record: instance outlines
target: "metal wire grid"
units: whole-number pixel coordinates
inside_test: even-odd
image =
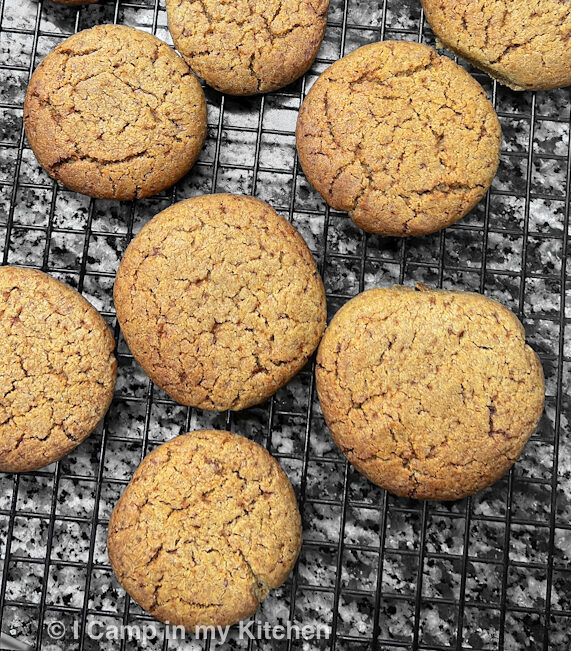
[[[547,415],[519,465],[498,485],[473,498],[452,504],[425,504],[393,498],[360,478],[330,446],[315,395],[312,365],[265,406],[241,414],[216,416],[178,407],[141,375],[122,341],[119,345],[120,378],[117,398],[100,431],[66,460],[37,473],[2,477],[0,614],[4,631],[27,637],[39,649],[78,649],[105,648],[83,635],[87,623],[97,616],[126,623],[150,619],[128,599],[113,601],[117,589],[102,548],[109,509],[143,455],[161,440],[155,429],[165,429],[164,438],[208,424],[227,428],[262,441],[287,469],[297,488],[304,524],[304,550],[289,584],[266,602],[256,618],[329,622],[331,640],[303,644],[303,649],[535,649],[568,651],[571,647],[571,526],[569,454],[570,321],[568,256],[571,172],[569,93],[513,95],[479,74],[504,124],[503,170],[492,190],[472,216],[437,236],[411,241],[384,240],[358,232],[347,219],[326,207],[305,182],[293,149],[295,114],[311,80],[334,59],[366,42],[387,38],[434,41],[415,0],[333,0],[326,41],[312,72],[290,89],[242,102],[207,90],[210,129],[207,146],[195,170],[167,195],[129,204],[76,200],[36,169],[20,123],[24,86],[39,58],[66,36],[97,22],[123,22],[147,29],[167,40],[164,9],[159,0],[129,2],[102,0],[99,7],[60,10],[46,2],[0,0],[0,40],[2,55],[0,187],[6,212],[0,217],[1,262],[39,267],[72,283],[100,308],[119,338],[110,296],[116,261],[109,249],[119,255],[143,221],[173,201],[207,191],[243,191],[268,200],[300,229],[316,255],[327,289],[330,314],[357,292],[375,284],[421,280],[440,287],[454,286],[498,297],[522,317],[542,357],[548,381]],[[77,620],[79,639],[56,642],[47,635],[48,622]],[[302,642],[246,642],[233,638],[226,648],[302,649]],[[25,553],[19,532],[21,525],[41,532],[40,554]],[[215,648],[211,640],[175,644],[159,637],[152,648]],[[83,539],[80,554],[60,542],[62,530]],[[77,506],[79,489],[88,491],[88,508],[65,512],[66,499]],[[110,472],[119,457],[129,457],[126,472]],[[136,642],[112,642],[108,648],[138,648]],[[162,428],[154,410],[173,415]],[[74,587],[58,599],[67,578]],[[64,214],[79,214],[81,219],[67,222]],[[125,422],[123,412],[137,414]]]

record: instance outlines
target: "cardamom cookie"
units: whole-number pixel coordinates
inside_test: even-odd
[[[397,495],[430,500],[456,500],[479,491],[500,479],[518,458],[539,420],[544,403],[544,378],[539,358],[526,343],[523,327],[514,314],[495,301],[477,294],[455,291],[412,290],[404,287],[366,291],[348,302],[334,317],[324,336],[318,352],[317,389],[325,420],[336,443],[356,469],[374,483]]]
[[[240,410],[263,401],[288,382],[304,365],[317,346],[325,327],[326,311],[324,288],[313,257],[297,230],[267,204],[253,198],[220,194],[199,197],[178,203],[159,214],[146,225],[130,244],[119,267],[114,290],[117,317],[130,350],[152,380],[175,400],[183,404],[213,410]]]
[[[510,0],[421,0],[431,27],[442,44],[477,67],[486,72],[503,84],[515,90],[545,90],[571,85],[571,13],[568,0],[527,0],[521,3]]]
[[[91,433],[105,414],[112,399],[116,376],[116,362],[113,352],[115,344],[112,334],[101,316],[79,293],[48,275],[36,270],[11,267],[0,267],[0,395],[0,471],[11,472],[35,470],[58,460],[73,449]]]
[[[324,35],[329,0],[236,0],[222,3],[215,0],[167,0],[168,24],[176,47],[193,71],[208,84],[217,90],[234,95],[250,95],[277,90],[295,81],[307,71],[316,57]]]
[[[449,59],[438,55],[432,48],[416,43],[387,41],[364,46],[335,63],[318,78],[301,107],[297,127],[297,146],[301,165],[308,180],[333,208],[348,211],[355,223],[364,230],[388,236],[424,235],[447,227],[468,213],[481,199],[492,182],[499,163],[501,132],[497,116],[483,89],[466,71]]]
[[[301,545],[301,520],[293,488],[278,462],[261,446],[243,437],[228,432],[211,430],[188,433],[159,446],[143,460],[116,506],[109,522],[108,548],[111,565],[123,587],[142,607],[161,621],[191,629],[199,625],[227,626],[253,615],[270,590],[281,585],[294,567]]]
[[[204,95],[199,83],[179,56],[167,45],[152,35],[126,26],[102,25],[81,32],[67,39],[43,60],[33,74],[27,92],[24,110],[24,125],[29,142],[40,164],[52,177],[70,189],[95,197],[125,200],[150,196],[169,187],[186,174],[196,161],[206,134],[206,107]]]

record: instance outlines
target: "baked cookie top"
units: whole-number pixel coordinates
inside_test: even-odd
[[[125,338],[134,356],[154,382],[180,403],[211,410],[239,410],[263,401],[291,379],[304,365],[317,346],[325,327],[326,311],[324,288],[313,257],[297,230],[267,204],[253,198],[221,194],[204,196],[178,203],[159,214],[146,225],[129,246],[119,267],[114,292],[117,315]]]
[[[116,362],[113,352],[115,344],[112,334],[101,316],[79,293],[50,276],[39,271],[24,268],[0,267],[0,397],[0,471],[13,472],[35,470],[58,460],[84,440],[104,416],[112,399],[116,375]]]
[[[571,85],[571,12],[568,0],[528,0],[524,2],[511,0],[422,0],[428,21],[441,43],[502,83],[516,90],[544,90]]]
[[[453,500],[475,493],[501,478],[520,455],[542,412],[544,397],[544,377],[538,357],[526,343],[523,327],[513,313],[493,300],[468,292],[423,290],[419,292],[402,287],[366,291],[350,301],[336,314],[324,336],[318,352],[317,387],[326,422],[336,443],[354,466],[373,482],[400,496],[437,500]]]
[[[234,0],[221,2],[217,0],[166,0],[169,26],[176,47],[195,73],[216,90],[233,95],[252,95],[276,90],[293,82],[308,70],[316,56],[324,35],[329,0]]]
[[[123,587],[146,610],[159,620],[191,629],[199,625],[230,625],[253,614],[270,590],[282,584],[294,566],[301,546],[301,520],[292,486],[277,461],[262,447],[246,438],[221,431],[196,431],[176,438],[158,447],[143,460],[112,514],[109,526],[108,548],[111,565]]]
[[[169,46],[150,34],[128,27],[116,25],[102,25],[81,32],[67,39],[43,60],[33,74],[27,92],[24,110],[24,121],[27,137],[40,164],[54,178],[70,189],[95,197],[126,200],[152,195],[174,184],[193,166],[206,134],[206,106],[203,91],[185,63]]]
[[[497,116],[483,89],[466,71],[449,59],[438,55],[432,48],[416,43],[387,41],[364,46],[335,63],[318,78],[301,107],[297,127],[297,145],[300,161],[308,180],[333,208],[347,211],[358,226],[368,231],[390,236],[422,235],[445,228],[465,215],[480,201],[494,178],[499,162],[501,131]]]

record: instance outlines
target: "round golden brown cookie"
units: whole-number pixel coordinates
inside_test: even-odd
[[[308,70],[316,56],[324,35],[329,0],[235,0],[231,2],[220,2],[216,0],[166,0],[169,26],[176,47],[195,73],[215,89],[233,95],[250,95],[277,90],[293,82]]]
[[[448,58],[440,57],[432,48],[416,43],[387,41],[362,47],[335,63],[320,76],[302,105],[297,126],[297,144],[300,161],[308,180],[333,208],[347,211],[358,226],[368,231],[390,236],[422,235],[447,227],[468,213],[481,199],[492,182],[499,163],[501,132],[498,119],[481,86],[464,70]]]
[[[352,464],[371,481],[397,495],[432,500],[454,500],[473,494],[500,479],[520,455],[542,412],[544,397],[544,377],[538,357],[526,343],[524,330],[514,314],[493,300],[468,292],[423,290],[419,292],[402,287],[366,291],[350,301],[336,314],[325,334],[318,352],[317,387],[326,422],[336,443]]]
[[[0,267],[0,399],[0,471],[15,472],[38,469],[60,459],[85,439],[104,416],[112,399],[116,375],[116,362],[113,352],[115,344],[112,334],[99,313],[76,291],[42,272],[24,268]]]
[[[152,380],[180,403],[211,410],[240,410],[263,401],[288,382],[304,365],[317,346],[325,327],[326,311],[324,288],[314,260],[304,241],[291,224],[281,217],[267,204],[253,198],[221,194],[205,196],[181,202],[162,212],[146,225],[129,246],[119,267],[114,290],[116,311],[123,333],[132,353]]]
[[[292,486],[277,461],[262,447],[244,437],[221,431],[196,431],[176,438],[158,447],[143,460],[114,510],[109,523],[108,549],[111,565],[123,587],[141,606],[159,620],[190,629],[200,625],[227,626],[252,615],[269,592],[283,583],[293,568],[301,547],[301,520]]]
[[[206,106],[203,90],[182,59],[168,46],[154,36],[132,28],[118,25],[102,25],[81,32],[67,39],[43,60],[32,76],[25,99],[24,120],[27,138],[39,162],[52,177],[71,189],[95,197],[126,200],[153,195],[171,186],[190,169],[198,157],[206,132]]]
[[[528,0],[517,2],[510,0],[422,0],[428,21],[442,44],[477,67],[483,70],[514,90],[543,90],[571,85],[571,5],[569,0]]]

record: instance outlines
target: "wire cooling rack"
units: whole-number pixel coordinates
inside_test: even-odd
[[[40,650],[142,649],[137,639],[93,640],[94,624],[120,625],[152,621],[123,593],[109,568],[105,545],[109,512],[143,456],[160,442],[197,427],[223,427],[260,441],[279,459],[296,488],[304,523],[304,545],[296,570],[286,584],[268,597],[255,617],[258,622],[329,625],[331,638],[314,641],[241,640],[235,630],[223,647],[211,640],[168,641],[160,625],[146,649],[327,649],[362,651],[493,649],[569,651],[571,647],[571,318],[569,254],[570,168],[570,89],[535,94],[511,92],[471,69],[486,89],[501,118],[504,133],[501,168],[491,191],[470,216],[440,234],[407,241],[364,235],[345,215],[331,211],[308,185],[296,159],[294,133],[299,104],[316,76],[334,60],[363,44],[382,39],[434,41],[416,0],[332,0],[325,42],[311,72],[290,88],[261,97],[236,99],[206,89],[209,108],[209,136],[196,168],[170,192],[132,203],[93,200],[57,187],[36,163],[23,134],[22,109],[27,80],[40,59],[71,33],[104,22],[120,22],[153,32],[170,43],[163,0],[107,1],[77,9],[56,6],[47,0],[0,0],[0,112],[0,261],[40,268],[76,287],[104,314],[118,339],[119,375],[116,398],[101,428],[64,460],[39,472],[0,476],[1,630]],[[149,218],[176,200],[215,190],[251,194],[269,202],[298,228],[317,257],[327,290],[330,316],[353,295],[371,286],[421,281],[430,285],[483,292],[513,309],[525,323],[530,342],[541,356],[547,380],[546,412],[522,459],[503,481],[468,500],[429,504],[392,497],[354,473],[329,439],[316,398],[312,363],[268,403],[238,414],[212,414],[180,407],[150,383],[129,354],[115,321],[111,296],[115,270],[128,241]]]

